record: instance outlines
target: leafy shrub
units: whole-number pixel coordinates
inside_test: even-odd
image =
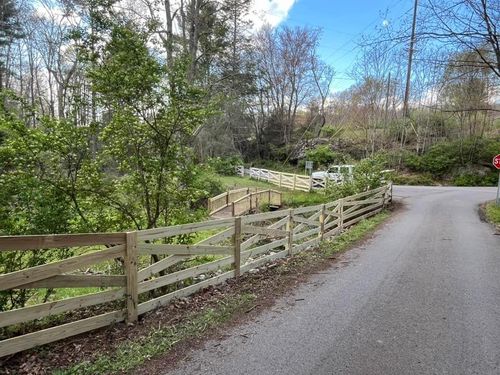
[[[491,186],[496,184],[498,176],[495,172],[484,174],[479,173],[477,171],[473,172],[463,172],[457,175],[453,179],[453,185],[460,186]]]
[[[327,167],[331,164],[336,163],[340,164],[345,163],[350,161],[350,157],[340,152],[336,152],[331,149],[328,145],[320,145],[315,148],[306,152],[306,159],[314,162],[314,168]]]
[[[435,185],[435,182],[432,177],[429,173],[415,174],[397,174],[397,173],[392,176],[392,183],[400,185],[417,185],[428,186]]]
[[[243,165],[243,161],[240,157],[236,156],[231,156],[229,157],[223,157],[225,158],[218,157],[212,158],[208,161],[208,165],[216,172],[221,175],[234,175],[236,172],[236,167],[242,165]]]
[[[471,139],[461,141],[443,142],[433,145],[427,152],[420,156],[413,153],[407,153],[403,156],[403,160],[406,167],[415,172],[428,172],[435,178],[442,178],[450,174],[455,170],[457,165],[474,166],[491,163],[491,159],[500,149],[500,141],[493,139]],[[469,175],[457,178],[457,183],[480,183],[481,178],[477,178]]]
[[[337,185],[329,184],[326,190],[326,194],[332,198],[337,199],[369,190],[378,188],[384,184],[384,175],[381,173],[385,166],[383,159],[379,157],[362,159],[355,167],[353,173],[352,177],[345,176],[343,184]]]
[[[500,206],[497,205],[495,201],[491,202],[489,202],[486,206],[486,215],[489,221],[498,225],[500,225]]]

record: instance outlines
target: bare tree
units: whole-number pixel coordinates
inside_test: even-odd
[[[473,50],[480,57],[480,62],[489,68],[496,76],[500,78],[500,33],[497,26],[500,25],[500,3],[496,0],[451,0],[446,2],[433,0],[427,0],[425,6],[433,17],[429,19],[426,30],[421,32],[422,36],[429,37],[439,40],[443,42],[461,46],[461,49]]]
[[[262,116],[266,117],[280,128],[280,141],[287,146],[292,142],[292,133],[296,124],[297,112],[300,106],[304,105],[318,94],[322,97],[323,105],[328,94],[332,72],[319,62],[316,49],[319,41],[319,30],[302,27],[291,28],[287,27],[276,29],[266,26],[256,35],[254,49],[254,60],[257,67],[258,84],[261,94],[259,95],[260,107],[263,111]],[[263,104],[270,103],[269,107]]]

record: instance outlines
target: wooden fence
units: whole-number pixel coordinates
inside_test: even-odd
[[[99,305],[101,308],[87,309],[85,318],[81,318],[82,314],[71,314],[66,321],[73,315],[73,320],[0,341],[0,357],[8,355],[122,321],[135,322],[138,316],[168,303],[175,298],[187,296],[203,288],[220,283],[276,259],[288,256],[315,246],[322,240],[338,234],[342,229],[379,212],[391,198],[391,187],[389,185],[325,204],[257,214],[240,217],[123,233],[32,236],[12,236],[0,237],[0,251],[20,252],[34,250],[65,248],[78,248],[79,255],[70,258],[0,275],[0,290],[39,288],[65,288],[98,287],[103,289],[98,292],[29,306],[9,311],[0,312],[0,327],[8,328],[18,324],[31,322],[47,317]],[[104,262],[115,265],[109,275],[90,275],[82,271]],[[213,255],[213,261],[193,266],[192,260],[205,255]],[[181,243],[190,236],[204,239],[194,244]],[[157,255],[159,260],[151,264],[151,255]]]
[[[232,216],[238,216],[259,208],[261,204],[266,204],[277,207],[282,207],[282,192],[274,190],[268,189],[269,190],[264,190],[251,193],[236,200],[231,203],[231,208]]]
[[[311,191],[317,189],[322,189],[326,187],[328,182],[328,178],[314,178],[311,176],[280,172],[266,169],[255,168],[245,169],[242,165],[236,168],[238,175],[243,176],[247,175],[255,179],[265,181],[276,185],[280,187],[284,187],[292,190],[307,191]]]
[[[209,199],[208,202],[209,215],[213,215],[231,206],[231,212],[232,216],[242,215],[258,208],[262,204],[269,204],[274,206],[281,207],[282,203],[282,193],[273,189],[262,190],[247,188],[232,190]]]

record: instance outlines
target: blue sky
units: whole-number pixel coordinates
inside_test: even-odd
[[[411,12],[414,0],[299,0],[290,2],[287,14],[283,14],[282,23],[292,26],[297,25],[307,25],[313,27],[319,27],[323,29],[319,53],[324,60],[333,66],[336,71],[336,77],[332,90],[338,91],[346,88],[352,84],[352,80],[346,79],[357,53],[356,45],[361,35],[369,33],[377,26],[381,26],[384,21],[391,23],[396,21],[407,12]],[[267,0],[271,3],[281,1]]]

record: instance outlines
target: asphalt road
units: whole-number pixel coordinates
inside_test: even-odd
[[[394,187],[394,196],[406,203],[406,209],[399,213],[367,242],[343,255],[342,262],[297,288],[295,293],[280,300],[275,307],[261,315],[257,320],[232,329],[222,341],[208,341],[203,349],[193,351],[173,374],[232,374],[309,374],[313,375],[334,374],[453,374],[500,374],[500,238],[489,224],[481,222],[477,213],[478,203],[495,198],[495,189],[484,188],[410,187]]]

